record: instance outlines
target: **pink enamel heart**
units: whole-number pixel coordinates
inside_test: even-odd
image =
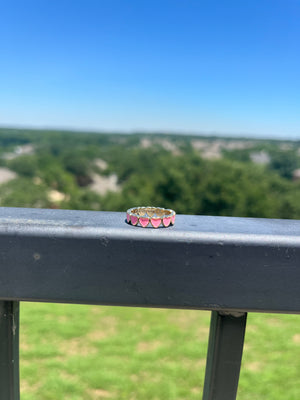
[[[140,217],[139,220],[140,223],[142,227],[146,227],[149,223],[149,218],[144,217]]]
[[[161,218],[153,218],[150,220],[152,225],[154,228],[158,228],[160,226],[161,222]]]
[[[137,225],[138,221],[138,217],[132,215],[131,217],[131,221],[132,225]]]
[[[175,222],[175,216],[174,214],[171,218],[171,223],[174,224]]]
[[[171,219],[170,217],[167,217],[163,218],[163,223],[165,227],[168,227],[170,225]]]
[[[127,216],[127,223],[131,222],[130,221],[130,216],[127,212],[126,218]]]

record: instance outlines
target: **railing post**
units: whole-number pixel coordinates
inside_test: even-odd
[[[245,331],[247,315],[246,313],[223,313],[212,310],[209,340],[207,358],[206,370],[204,387],[203,400],[232,400],[236,399],[237,390],[242,356]]]
[[[15,301],[0,301],[0,399],[7,400],[20,400],[19,387],[19,302]]]

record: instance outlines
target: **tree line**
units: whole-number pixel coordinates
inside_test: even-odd
[[[124,211],[128,208],[139,205],[155,205],[175,209],[178,213],[229,216],[275,218],[300,218],[300,183],[292,179],[293,171],[300,166],[297,142],[291,142],[284,151],[281,142],[271,141],[256,141],[252,147],[238,150],[224,151],[221,159],[205,159],[191,145],[192,137],[163,135],[149,136],[141,134],[129,135],[47,131],[15,130],[0,129],[0,157],[1,166],[17,172],[16,178],[0,186],[0,205],[5,206],[77,209],[113,211]],[[116,174],[121,188],[121,192],[110,192],[101,196],[91,190],[89,185],[95,173],[107,176],[112,173]],[[268,152],[271,161],[263,165],[252,163],[250,155],[254,150]],[[32,154],[17,155],[8,159],[4,155],[25,144],[31,144],[34,150]],[[179,150],[176,155],[154,141],[162,137],[174,142]],[[53,202],[48,195],[50,189],[58,191],[65,196],[58,202]],[[101,171],[94,161],[98,159],[105,160],[107,167]],[[146,148],[140,145],[141,140],[146,137],[154,143]]]

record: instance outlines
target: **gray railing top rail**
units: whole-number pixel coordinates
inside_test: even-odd
[[[0,208],[0,399],[19,400],[19,300],[134,306],[208,309],[212,311],[203,396],[203,400],[235,400],[237,391],[247,317],[247,311],[262,311],[294,313],[300,313],[300,221],[193,216],[177,215],[175,227],[156,229],[134,227],[125,223],[125,213]]]
[[[155,229],[134,227],[125,223],[125,213],[9,208],[1,208],[0,213],[0,299],[38,301],[176,308],[205,309],[223,311],[247,311],[300,313],[300,221],[178,215],[174,227]]]

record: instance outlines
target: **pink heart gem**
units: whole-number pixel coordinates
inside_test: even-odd
[[[149,218],[141,217],[140,216],[139,221],[142,227],[146,227],[149,223]]]
[[[130,220],[130,216],[127,212],[127,221],[129,224]]]
[[[150,220],[152,225],[154,228],[158,228],[161,223],[161,219],[159,218],[153,218]]]
[[[171,219],[170,217],[167,217],[163,218],[163,223],[165,227],[168,227],[170,225]]]
[[[174,214],[171,218],[171,223],[174,224],[175,222],[175,216]]]
[[[132,225],[137,225],[138,221],[138,217],[132,215],[131,217],[131,221]]]

